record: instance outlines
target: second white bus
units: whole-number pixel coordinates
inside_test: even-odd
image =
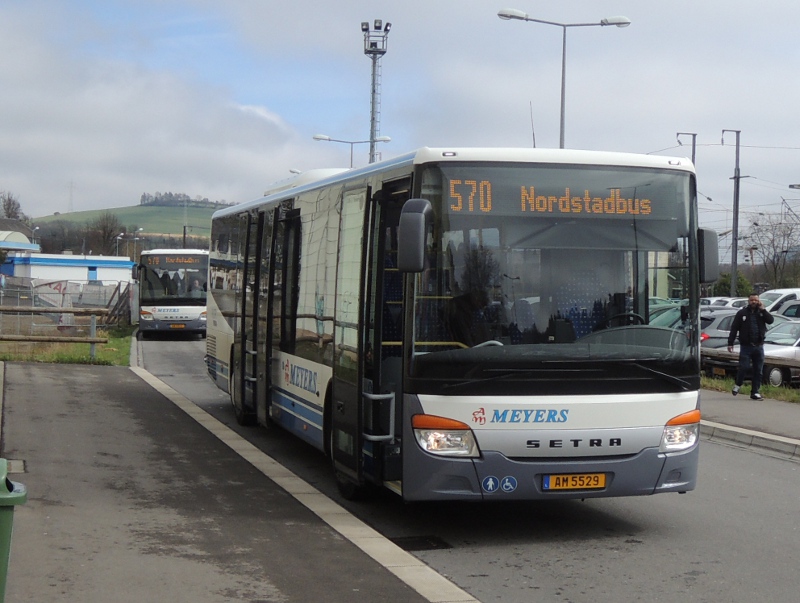
[[[139,268],[139,330],[143,337],[155,332],[187,332],[206,336],[206,307],[209,251],[205,250],[189,249],[154,249],[141,252]]]

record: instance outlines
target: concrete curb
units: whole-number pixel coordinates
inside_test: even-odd
[[[779,458],[795,461],[800,461],[800,440],[708,421],[701,421],[701,437],[724,444],[742,448],[752,449],[756,452]]]

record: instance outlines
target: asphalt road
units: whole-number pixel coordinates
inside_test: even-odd
[[[800,530],[797,526],[797,510],[800,497],[800,463],[766,456],[708,441],[703,441],[699,486],[694,492],[649,497],[527,504],[405,504],[389,493],[363,503],[351,503],[340,498],[324,456],[281,431],[237,427],[227,396],[215,389],[205,375],[202,340],[159,340],[143,342],[143,366],[192,400],[388,538],[392,539],[481,601],[525,602],[536,601],[600,602],[678,600],[689,602],[738,602],[795,600],[800,583],[795,564],[800,555]]]

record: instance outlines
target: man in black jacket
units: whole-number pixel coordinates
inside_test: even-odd
[[[743,382],[747,370],[752,366],[752,383],[751,398],[755,400],[762,400],[763,396],[759,393],[762,377],[764,362],[764,352],[763,345],[768,324],[772,324],[774,319],[761,302],[757,294],[753,293],[749,295],[748,305],[738,311],[734,318],[728,339],[728,351],[732,353],[735,340],[738,334],[739,342],[739,361],[735,384],[732,391],[733,395],[737,395]]]

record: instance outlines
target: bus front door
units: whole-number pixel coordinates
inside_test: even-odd
[[[341,492],[354,495],[365,482],[384,484],[400,479],[399,412],[401,361],[402,277],[394,267],[391,248],[396,249],[396,223],[400,206],[385,189],[369,202],[369,189],[345,192],[342,205],[334,331],[336,350],[335,354],[330,438],[331,452]]]
[[[241,219],[244,232],[240,257],[243,266],[241,286],[241,306],[239,331],[240,335],[236,343],[234,353],[234,369],[236,373],[234,379],[233,403],[237,422],[242,425],[253,425],[256,421],[256,401],[258,397],[258,355],[257,338],[259,319],[259,298],[258,276],[263,218],[263,214],[249,214]]]

